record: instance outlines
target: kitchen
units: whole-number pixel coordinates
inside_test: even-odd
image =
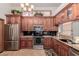
[[[78,35],[79,37],[79,31],[78,33],[79,28],[78,27],[79,23],[78,19],[79,19],[78,15],[79,5],[78,3],[64,3],[66,4],[62,3],[29,3],[31,4],[25,3],[27,4],[23,3],[21,4],[19,3],[10,3],[11,8],[9,12],[5,14],[5,19],[0,19],[0,31],[1,29],[0,34],[0,53],[1,51],[0,55],[3,56],[17,55],[24,56],[22,55],[26,56],[30,55],[29,56],[33,55],[31,56],[37,56],[35,55],[40,56],[78,56],[79,54],[79,39]],[[52,9],[52,8],[49,8],[49,5],[50,6],[54,8],[56,8],[56,12],[54,9],[54,12],[50,10]],[[44,6],[42,7],[36,8],[36,10],[34,10],[35,6]],[[29,8],[32,4],[32,9],[29,9]],[[16,10],[17,8],[21,8],[21,10]],[[48,8],[50,9],[49,10],[44,10],[47,8],[48,9]],[[29,10],[26,10],[27,9]],[[33,52],[34,51],[36,52]],[[23,52],[25,53],[22,53]]]

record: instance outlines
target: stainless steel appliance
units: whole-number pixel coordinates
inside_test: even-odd
[[[34,36],[42,36],[43,34],[43,29],[42,25],[34,25],[34,30],[33,28],[34,32]]]
[[[43,45],[43,37],[41,36],[34,36],[34,45]]]
[[[33,30],[34,32],[33,37],[34,35],[34,45],[38,45],[42,44],[43,39],[42,35],[43,37],[43,26],[41,25],[34,25]]]
[[[19,38],[20,40],[19,35],[20,31],[19,28],[20,30],[19,24],[5,24],[5,49],[8,50],[18,50],[19,48]]]

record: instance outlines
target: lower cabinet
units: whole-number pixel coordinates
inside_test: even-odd
[[[52,44],[51,40],[52,41],[51,37],[44,37],[44,42],[43,40],[44,48],[50,49],[48,48],[51,48],[51,42]]]
[[[57,55],[64,56],[69,56],[70,54],[70,47],[67,45],[63,43],[60,43],[59,48],[59,54]]]
[[[33,46],[33,40],[29,38],[22,38],[20,41],[20,47],[21,49],[28,48],[32,48]]]
[[[26,40],[20,40],[20,48],[27,48],[27,45]]]
[[[33,46],[33,40],[27,40],[27,48],[32,48]]]
[[[52,39],[52,46],[53,44],[52,48],[57,55],[60,56],[69,56],[70,54],[70,47],[64,43],[59,41],[59,40],[56,39]]]

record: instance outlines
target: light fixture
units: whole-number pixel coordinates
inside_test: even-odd
[[[34,5],[31,5],[31,8],[34,9]]]
[[[29,6],[29,3],[25,3],[26,6]]]
[[[29,12],[33,11],[34,7],[35,6],[28,3],[22,3],[21,5],[22,11]]]
[[[20,4],[22,8],[24,8],[24,4]]]
[[[26,9],[27,8],[23,7],[23,11],[26,11]]]

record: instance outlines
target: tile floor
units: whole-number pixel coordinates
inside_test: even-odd
[[[35,45],[34,44],[33,49],[39,49],[37,50],[42,49],[43,50],[44,49],[43,45]]]
[[[0,52],[0,56],[46,56],[45,50],[41,49],[40,50],[36,49],[20,49],[22,50],[14,51],[5,51],[1,53]]]

